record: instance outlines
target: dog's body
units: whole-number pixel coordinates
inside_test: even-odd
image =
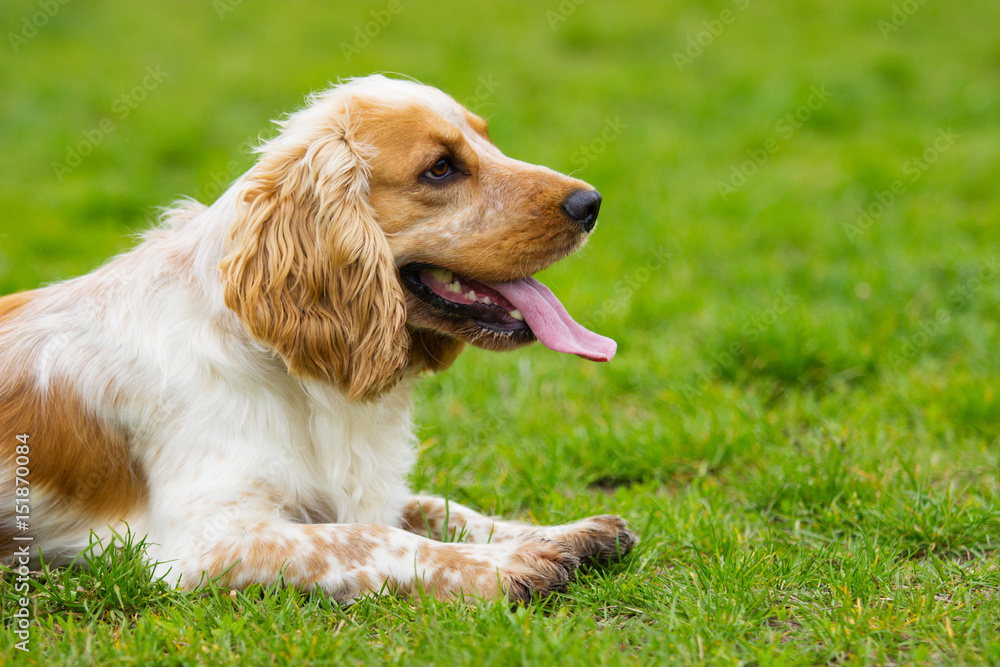
[[[189,587],[220,574],[230,587],[277,580],[303,587],[319,586],[342,601],[383,590],[492,598],[504,594],[516,599],[563,586],[581,558],[615,558],[632,548],[636,538],[617,517],[596,517],[560,527],[535,527],[487,519],[464,507],[410,494],[405,481],[414,458],[410,395],[417,375],[449,366],[467,342],[491,349],[509,349],[539,339],[551,348],[602,361],[614,354],[613,344],[579,327],[531,275],[582,245],[595,221],[600,198],[586,183],[504,157],[488,140],[484,123],[439,91],[410,82],[368,76],[334,88],[282,123],[283,131],[260,149],[260,161],[209,208],[190,202],[171,209],[141,245],[87,276],[0,299],[0,558],[65,563],[87,546],[91,530],[106,538],[113,529],[147,536],[158,571]],[[434,541],[458,531],[469,543]]]

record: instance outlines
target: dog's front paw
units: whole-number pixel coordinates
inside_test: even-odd
[[[620,517],[612,515],[601,515],[591,517],[571,523],[549,528],[545,536],[553,540],[569,544],[581,562],[595,561],[600,564],[606,564],[624,558],[640,540],[630,528],[628,523]]]
[[[522,603],[530,601],[536,594],[543,596],[551,592],[564,591],[571,580],[579,564],[579,559],[571,545],[536,537],[528,537],[510,543],[512,551],[507,565],[500,569],[500,584],[503,592],[511,602]]]

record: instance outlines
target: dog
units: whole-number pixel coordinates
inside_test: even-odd
[[[68,563],[91,544],[126,530],[146,537],[153,574],[190,589],[212,579],[232,588],[276,582],[323,592],[342,603],[379,593],[519,602],[565,588],[580,562],[622,559],[638,541],[626,522],[616,516],[597,516],[558,526],[536,526],[488,518],[456,503],[408,492],[406,479],[415,458],[410,395],[418,376],[447,369],[467,344],[500,352],[533,343],[595,361],[609,361],[617,345],[574,322],[558,299],[532,275],[582,247],[595,227],[602,196],[586,182],[504,156],[490,140],[486,122],[434,87],[374,74],[336,84],[278,123],[279,133],[256,149],[257,162],[209,207],[190,200],[174,205],[136,247],[83,277],[0,298],[0,557],[15,565]]]

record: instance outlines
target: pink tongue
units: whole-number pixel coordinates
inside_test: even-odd
[[[595,333],[575,322],[555,295],[543,284],[531,277],[505,283],[485,283],[491,288],[500,293],[518,309],[537,338],[548,348],[555,351],[574,354],[589,360],[606,362],[614,357],[617,346],[615,341]]]

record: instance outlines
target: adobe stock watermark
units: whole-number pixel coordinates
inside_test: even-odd
[[[13,463],[14,467],[13,488],[15,528],[18,532],[12,536],[14,552],[11,568],[17,575],[14,590],[21,595],[17,599],[17,610],[11,613],[13,632],[20,641],[15,643],[16,650],[29,651],[31,618],[29,608],[30,601],[27,595],[30,573],[30,548],[34,538],[30,534],[31,490],[30,486],[31,446],[29,442],[31,434],[23,433],[15,435],[8,433],[3,436],[15,439]]]
[[[109,316],[109,310],[116,304],[125,302],[122,295],[134,282],[133,276],[119,263],[111,262],[98,269],[92,274],[96,279],[96,288],[91,291],[88,298],[77,300],[74,316],[91,323],[106,322],[114,318]],[[34,370],[39,382],[43,386],[47,386],[50,378],[59,370],[58,365],[71,345],[82,343],[86,338],[87,330],[76,330],[64,328],[41,344],[35,361]]]
[[[553,31],[557,29],[558,25],[566,21],[570,16],[576,12],[578,8],[586,2],[586,0],[561,0],[556,9],[547,9],[545,12],[545,17],[550,27]]]
[[[759,311],[746,317],[740,329],[740,338],[721,351],[712,353],[712,363],[707,370],[698,369],[696,373],[700,379],[699,385],[703,386],[711,382],[717,381],[723,377],[727,371],[731,373],[737,369],[738,361],[746,355],[750,345],[758,340],[798,303],[800,297],[787,290],[778,290],[771,299],[767,306]],[[697,386],[685,385],[679,390],[688,397],[697,396],[703,393]]]
[[[70,0],[40,0],[37,4],[38,10],[22,17],[19,32],[8,32],[7,37],[12,49],[15,54],[19,54],[22,47],[39,34]]]
[[[463,429],[463,441],[471,445],[489,445],[494,442],[499,435],[505,432],[504,425],[511,416],[502,403],[495,408],[477,415],[474,424],[470,424],[471,433]]]
[[[354,27],[353,38],[351,42],[341,41],[339,47],[347,63],[351,62],[353,58],[359,55],[370,45],[404,8],[403,0],[389,0],[383,8],[370,10],[369,15],[372,19]]]
[[[10,272],[12,267],[12,263],[9,257],[0,249],[0,278],[5,278]],[[0,244],[8,236],[5,234],[0,234]]]
[[[662,269],[673,255],[665,246],[658,246],[648,252],[643,263],[626,276],[615,283],[612,290],[613,296],[605,300],[599,309],[587,318],[587,326],[599,326],[630,302],[635,293],[653,278],[654,274]]]
[[[960,309],[974,299],[986,286],[994,281],[1000,273],[1000,263],[996,255],[988,259],[981,260],[979,267],[974,275],[950,290],[946,296],[947,307],[938,308],[933,315],[923,320],[918,324],[917,331],[905,337],[896,351],[889,353],[888,360],[889,366],[895,371],[899,371],[904,365],[909,363],[941,333],[943,328],[951,321],[951,309]]]
[[[890,36],[904,26],[917,11],[926,4],[927,0],[903,0],[905,1],[893,5],[891,14],[888,19],[881,19],[876,23],[885,41],[889,40]]]
[[[216,13],[220,21],[225,19],[226,15],[232,12],[243,3],[243,0],[213,0],[212,6]]]
[[[961,136],[950,128],[939,129],[934,141],[921,154],[913,156],[902,164],[902,173],[910,178],[906,180],[900,179],[893,180],[888,189],[873,193],[871,204],[860,210],[854,223],[844,223],[843,228],[849,240],[855,242],[869,231],[876,221],[880,217],[896,203],[897,199],[908,191],[909,185],[917,181],[951,148]]]
[[[169,73],[162,71],[160,65],[146,67],[145,75],[141,82],[112,101],[111,110],[113,115],[102,118],[95,127],[82,131],[82,138],[77,143],[65,146],[65,156],[62,162],[52,162],[51,166],[58,181],[62,182],[65,176],[73,171],[111,134],[117,129],[119,123],[125,120],[148,97],[149,93],[160,86]]]
[[[722,35],[726,28],[737,20],[739,12],[745,11],[750,5],[750,0],[730,0],[737,10],[726,8],[722,10],[716,18],[702,21],[703,29],[697,32],[688,34],[686,40],[687,44],[683,52],[675,50],[672,55],[673,60],[680,73],[686,66],[690,65],[714,44],[715,40]]]
[[[462,99],[461,104],[468,109],[475,111],[476,108],[488,101],[496,90],[501,86],[501,83],[493,78],[493,74],[487,75],[480,75],[477,80],[477,84],[475,89],[472,94]]]
[[[605,119],[603,126],[597,136],[589,142],[581,146],[571,154],[570,159],[572,164],[579,170],[584,169],[600,156],[605,153],[609,145],[620,138],[624,130],[629,128],[618,116],[613,119],[609,118]]]
[[[716,188],[723,200],[745,185],[752,176],[769,161],[770,157],[780,151],[784,142],[786,142],[812,118],[813,114],[827,104],[833,93],[826,88],[825,84],[810,87],[810,94],[806,101],[779,119],[775,125],[773,135],[764,140],[760,146],[746,150],[747,159],[732,166],[728,178],[716,180]]]
[[[240,168],[240,164],[234,160],[230,160],[226,165],[225,170],[220,172],[213,172],[209,174],[209,182],[205,184],[194,193],[193,198],[197,201],[210,205],[220,196],[241,173]]]

